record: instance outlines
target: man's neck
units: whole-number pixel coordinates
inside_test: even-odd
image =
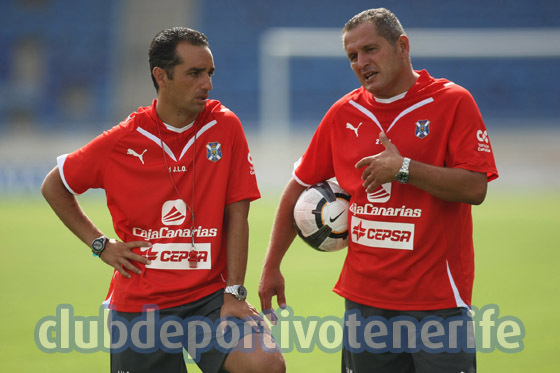
[[[414,71],[411,67],[410,73],[406,72],[406,78],[400,80],[394,85],[395,89],[391,92],[383,95],[377,95],[373,92],[371,92],[377,101],[382,100],[386,100],[390,101],[394,99],[402,98],[410,89],[415,83],[420,75]]]
[[[194,121],[198,115],[198,113],[193,113],[182,110],[173,105],[167,104],[163,101],[158,98],[156,105],[156,111],[159,118],[165,123],[170,126],[177,128],[182,128],[188,125]]]

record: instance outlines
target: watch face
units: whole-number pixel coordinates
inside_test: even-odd
[[[397,174],[396,179],[399,183],[404,183],[408,182],[409,178],[409,174],[407,173],[401,172]]]
[[[241,299],[245,299],[247,295],[247,291],[245,287],[243,286],[239,286],[237,291],[238,295]]]
[[[103,246],[103,242],[100,240],[96,239],[92,244],[92,248],[96,251],[97,251],[101,250]]]
[[[104,249],[107,241],[107,239],[103,237],[101,237],[94,240],[93,241],[91,246],[93,251],[97,254],[101,253]]]

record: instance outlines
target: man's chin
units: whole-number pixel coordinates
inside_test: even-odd
[[[371,83],[369,84],[365,83],[367,84],[363,84],[363,86],[366,90],[374,95],[376,95],[379,90],[378,89],[375,85],[371,84]]]
[[[198,113],[204,111],[206,103],[206,99],[205,101],[197,100],[196,102],[191,105],[192,111]]]
[[[375,96],[381,98],[383,98],[384,94],[385,93],[383,88],[380,84],[376,84],[372,82],[370,82],[363,85],[366,90]]]

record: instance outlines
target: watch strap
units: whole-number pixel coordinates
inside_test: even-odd
[[[396,180],[400,183],[404,184],[408,182],[409,180],[409,168],[411,160],[411,159],[407,157],[404,157],[403,162],[399,171],[396,176]]]
[[[243,285],[231,285],[225,287],[224,292],[226,294],[230,294],[234,296],[239,300],[243,300],[246,299],[247,293],[247,291]]]

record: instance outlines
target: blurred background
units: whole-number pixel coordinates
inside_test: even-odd
[[[0,194],[36,193],[44,175],[55,163],[55,157],[80,147],[100,132],[115,125],[140,106],[149,105],[155,96],[148,67],[147,52],[151,39],[161,29],[177,25],[185,25],[202,31],[209,37],[217,68],[211,98],[219,99],[240,117],[249,138],[261,187],[274,193],[289,179],[293,162],[298,159],[323,115],[336,99],[359,85],[348,64],[341,44],[340,29],[354,14],[370,7],[385,6],[396,14],[409,34],[414,68],[428,70],[434,77],[445,77],[470,90],[478,104],[488,127],[501,176],[493,185],[506,188],[560,187],[559,158],[560,79],[557,70],[560,63],[560,2],[553,0],[391,1],[386,2],[321,0],[297,1],[201,0],[96,0],[2,0],[0,16]]]

